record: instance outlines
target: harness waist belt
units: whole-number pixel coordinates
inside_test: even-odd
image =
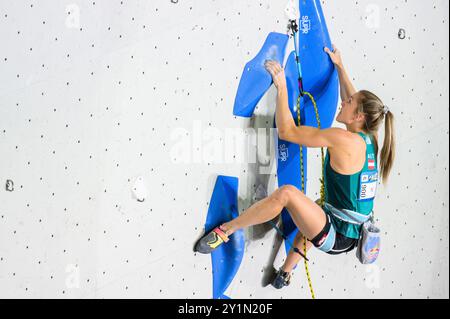
[[[328,209],[329,212],[335,217],[350,224],[361,225],[363,224],[370,219],[373,213],[373,212],[367,215],[356,212],[351,210],[343,209],[338,209],[328,203],[324,203],[324,207]]]

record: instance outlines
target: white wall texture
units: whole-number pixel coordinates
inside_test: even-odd
[[[269,31],[285,32],[286,19],[284,12],[287,1],[193,0],[118,1],[59,1],[1,0],[0,8],[0,182],[0,298],[212,298],[211,257],[192,253],[193,244],[202,233],[216,174],[239,176],[240,212],[249,206],[257,184],[268,184],[269,193],[275,188],[275,176],[257,174],[257,165],[245,161],[228,163],[208,158],[214,133],[220,138],[216,145],[229,156],[239,158],[248,147],[249,140],[241,139],[232,151],[226,148],[225,132],[231,128],[271,127],[275,101],[273,88],[259,103],[256,120],[240,119],[231,115],[234,98],[244,63],[256,55]],[[448,0],[381,0],[339,1],[325,0],[322,4],[333,42],[342,50],[343,58],[356,87],[374,91],[388,104],[396,117],[398,155],[389,185],[380,187],[376,207],[377,220],[383,234],[382,252],[375,266],[361,266],[352,252],[346,255],[330,256],[315,250],[310,251],[312,281],[318,298],[449,298],[449,292],[449,116],[449,81]],[[277,268],[284,257],[283,248],[273,262],[278,247],[275,232],[268,227],[252,227],[246,230],[246,250],[241,267],[227,293],[231,298],[310,298],[303,265],[295,269],[292,284],[282,290],[261,286],[264,270],[274,263]],[[317,149],[310,152],[308,196],[316,199],[320,169]],[[147,191],[145,201],[138,201],[131,192],[137,177]],[[181,145],[192,152],[191,162],[179,157],[174,150]],[[6,191],[7,179],[14,183],[14,191]],[[406,39],[399,39],[398,30],[406,30]],[[258,152],[264,151],[265,143],[259,143]],[[270,156],[263,152],[260,159],[267,160]]]

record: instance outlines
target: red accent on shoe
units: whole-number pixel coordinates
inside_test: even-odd
[[[213,231],[217,233],[221,238],[224,242],[228,242],[229,240],[229,239],[225,232],[224,232],[220,229],[220,225],[219,227],[216,227]]]

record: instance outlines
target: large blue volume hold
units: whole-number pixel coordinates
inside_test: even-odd
[[[213,278],[213,299],[230,299],[224,293],[229,286],[237,272],[243,258],[245,242],[244,234],[243,230],[238,230],[229,237],[231,239],[226,243],[222,244],[211,253]],[[238,186],[238,180],[236,177],[224,176],[218,176],[215,184],[208,211],[205,227],[206,233],[209,233],[213,228],[238,217],[238,202],[237,198]]]
[[[297,50],[302,68],[304,90],[312,94],[317,103],[322,129],[330,127],[334,119],[338,101],[338,75],[327,53],[323,50],[325,46],[331,48],[331,42],[321,7],[320,0],[299,0],[300,13],[298,39],[299,46]],[[277,171],[279,187],[286,185],[293,185],[301,190],[300,149],[299,145],[291,143],[278,139],[277,159],[278,164]],[[297,114],[296,110],[297,100],[300,94],[298,84],[298,69],[295,59],[295,52],[292,52],[288,58],[285,69],[288,93],[288,103],[292,114],[297,124]],[[301,125],[318,127],[313,105],[310,99],[305,94],[300,101]],[[282,214],[283,230],[286,235],[292,243],[298,230],[287,210],[283,209]],[[305,190],[303,190],[306,194],[307,174],[307,150],[303,147],[303,159]],[[286,254],[291,247],[285,242]]]
[[[244,117],[251,117],[257,104],[269,88],[273,82],[270,74],[265,68],[264,64],[266,60],[276,60],[282,65],[284,61],[286,46],[288,42],[289,38],[287,34],[273,32],[268,35],[262,48],[256,56],[256,57],[246,64],[241,77],[235,100],[233,111],[233,115]]]

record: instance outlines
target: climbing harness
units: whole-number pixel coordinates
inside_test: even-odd
[[[297,126],[301,126],[300,103],[301,98],[306,95],[311,101],[313,105],[317,122],[318,129],[321,129],[320,117],[315,99],[311,93],[304,91],[303,86],[303,79],[301,65],[297,49],[296,35],[298,31],[298,26],[295,20],[290,20],[290,24],[288,28],[292,33],[291,34],[294,40],[295,53],[295,57],[299,73],[298,82],[300,95],[298,96],[296,105],[297,121]],[[289,241],[282,231],[271,221],[270,222],[276,230],[288,243],[293,250],[304,258],[304,262],[305,270],[312,299],[316,299],[313,288],[308,265],[307,250],[306,244],[307,238],[303,235],[303,253]],[[320,184],[320,198],[318,202],[319,206],[323,207],[325,200],[324,171],[325,156],[323,147],[321,149],[321,160],[322,164]],[[301,182],[301,191],[305,193],[305,184],[303,158],[303,146],[300,144],[300,160]]]

